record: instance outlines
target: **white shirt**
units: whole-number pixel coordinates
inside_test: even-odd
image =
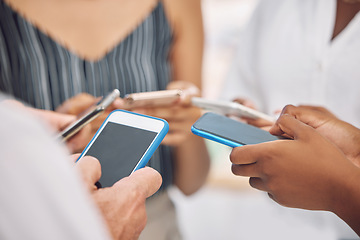
[[[15,109],[11,109],[5,104],[0,102],[0,184],[0,239],[60,239],[82,239],[86,240],[93,239],[110,239],[102,219],[89,196],[71,164],[67,153],[54,140],[33,116]]]
[[[235,59],[224,87],[223,98],[230,99],[237,97],[244,97],[253,100],[259,109],[269,114],[274,114],[275,110],[280,110],[287,104],[305,104],[325,106],[341,119],[360,127],[360,14],[358,13],[345,29],[331,42],[336,14],[336,0],[263,0],[259,5],[241,37]]]

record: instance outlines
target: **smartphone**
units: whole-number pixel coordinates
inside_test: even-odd
[[[175,90],[165,90],[157,91],[145,92],[128,94],[124,97],[125,105],[124,109],[130,109],[142,107],[148,107],[167,106],[171,105],[180,99],[180,98],[182,94],[182,90],[178,89],[173,89]]]
[[[120,91],[117,89],[115,89],[99,101],[96,105],[91,107],[78,117],[78,119],[62,131],[59,133],[58,138],[62,141],[66,141],[78,132],[85,126],[92,121],[102,114],[107,107],[117,98],[120,97]]]
[[[255,144],[261,143],[265,142],[278,140],[279,138],[262,129],[246,124],[216,113],[208,112],[198,119],[193,125],[191,129],[193,133],[197,135],[231,147],[236,147],[244,145]]]
[[[270,122],[274,122],[277,120],[273,117],[268,115],[250,108],[238,103],[234,102],[225,101],[217,100],[213,100],[202,98],[197,97],[193,97],[191,101],[193,106],[196,106],[205,110],[207,110],[226,115],[233,115],[239,117],[245,117],[254,119],[258,119],[258,118],[266,120]]]
[[[130,175],[132,172],[145,166],[167,133],[169,128],[168,124],[165,120],[122,110],[114,110],[107,118],[81,154],[78,160],[87,155],[95,157],[100,161],[102,172],[99,182],[102,187],[109,187],[122,178]]]

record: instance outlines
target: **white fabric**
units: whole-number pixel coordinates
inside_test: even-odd
[[[0,239],[85,239],[110,239],[102,219],[71,164],[68,154],[55,143],[44,128],[40,126],[39,122],[29,115],[16,109],[11,109],[5,104],[0,102],[0,184]]]
[[[286,104],[302,104],[321,105],[326,107],[342,119],[360,127],[360,16],[359,12],[343,32],[331,41],[336,15],[336,0],[262,0],[259,4],[248,26],[242,34],[233,64],[222,94],[224,99],[231,99],[237,96],[245,97],[254,101],[261,111],[272,114],[277,110],[281,110]]]
[[[242,33],[238,43],[238,48],[227,79],[225,83],[221,98],[231,100],[236,97],[244,97],[254,101],[258,108],[266,113],[275,115],[275,111],[280,110],[287,104],[307,104],[324,106],[330,110],[342,119],[360,128],[360,14],[358,13],[345,29],[331,42],[336,14],[336,0],[261,0],[247,26]],[[358,239],[357,235],[337,217],[331,213],[303,212],[296,214],[291,209],[283,208],[289,215],[306,215],[310,218],[303,225],[312,226],[315,230],[319,222],[332,227],[337,233],[337,239]],[[303,234],[310,233],[309,229],[304,228]]]

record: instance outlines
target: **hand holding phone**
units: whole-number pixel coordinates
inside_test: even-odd
[[[272,135],[268,132],[253,126],[234,120],[225,116],[209,112],[206,113],[200,118],[195,122],[191,129],[193,133],[197,135],[226,145],[232,147],[236,147],[244,145],[253,144],[277,140],[280,138]]]
[[[274,123],[276,119],[275,118],[263,113],[235,102],[224,101],[218,100],[213,100],[202,98],[197,97],[193,97],[192,99],[192,103],[193,105],[203,109],[206,110],[212,111],[226,115],[233,115],[242,118],[242,117],[254,119],[263,119],[269,122]]]
[[[182,95],[182,90],[178,89],[174,89],[170,90],[166,90],[156,91],[146,92],[127,94],[124,99],[124,109],[131,109],[145,107],[158,107],[169,106],[173,104],[179,100]]]
[[[120,96],[120,93],[118,89],[115,89],[99,101],[96,105],[91,107],[82,114],[81,115],[76,121],[69,125],[69,126],[59,133],[58,138],[62,141],[66,141],[82,129],[82,128],[102,114],[108,106],[110,106],[113,101]]]
[[[107,118],[81,154],[79,158],[89,155],[97,158],[100,162],[102,170],[102,175],[99,181],[103,187],[107,187],[111,186],[120,179],[129,175],[136,170],[145,166],[160,143],[168,131],[169,127],[167,122],[161,119],[121,110],[114,110]]]

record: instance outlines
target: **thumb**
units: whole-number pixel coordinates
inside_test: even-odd
[[[77,166],[76,167],[80,173],[86,185],[90,191],[95,190],[96,188],[95,183],[100,179],[101,175],[101,167],[100,163],[96,158],[89,156],[85,156],[78,161],[75,166]]]
[[[136,171],[129,176],[115,183],[115,185],[122,183],[124,183],[123,180],[127,179],[127,184],[131,184],[134,189],[141,192],[146,198],[151,196],[152,195],[160,188],[162,181],[161,175],[154,169],[149,167],[145,167]]]

